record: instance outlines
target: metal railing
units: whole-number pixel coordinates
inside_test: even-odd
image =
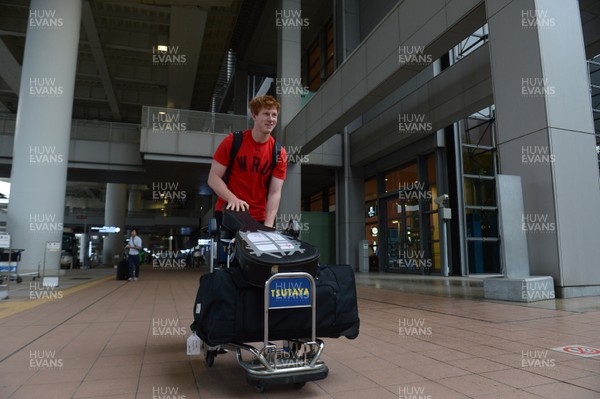
[[[239,130],[246,130],[249,126],[249,122],[246,116],[186,110],[158,107],[144,106],[142,110],[142,129],[158,132],[195,132],[225,134]]]
[[[96,121],[81,120],[75,119],[72,121],[70,139],[113,142],[140,143],[140,124],[114,122]],[[11,136],[15,134],[16,115],[9,113],[0,113],[0,135],[6,135]]]

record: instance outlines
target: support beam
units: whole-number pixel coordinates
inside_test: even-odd
[[[206,26],[207,12],[197,8],[183,7],[171,7],[169,47],[167,54],[173,55],[168,64],[168,78],[167,107],[171,108],[190,109],[198,68],[198,63],[203,42],[203,38]]]
[[[89,43],[95,61],[101,78],[103,87],[106,94],[113,117],[118,121],[122,120],[115,93],[104,54],[94,19],[89,0],[84,0],[82,4],[82,21]]]
[[[21,67],[10,51],[6,46],[3,40],[0,39],[0,76],[6,83],[12,91],[13,93],[17,94],[19,91],[21,71]]]

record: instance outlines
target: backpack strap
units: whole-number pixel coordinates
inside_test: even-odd
[[[225,173],[223,177],[223,181],[227,184],[230,177],[231,173],[235,160],[236,155],[240,148],[243,140],[243,131],[234,131],[233,134],[233,141],[232,146],[230,152],[230,159]]]

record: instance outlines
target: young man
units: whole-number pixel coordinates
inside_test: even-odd
[[[225,209],[239,211],[248,210],[253,219],[273,228],[281,197],[281,193],[287,170],[285,150],[282,146],[280,155],[273,167],[273,149],[275,145],[275,141],[271,134],[275,127],[280,109],[280,105],[273,96],[259,96],[250,101],[249,105],[254,123],[254,127],[243,132],[243,138],[242,143],[236,155],[227,184],[223,179],[230,161],[230,154],[233,142],[233,134],[228,135],[219,146],[214,154],[208,180],[208,184],[219,197],[216,206],[216,217],[218,221],[225,204]]]
[[[129,281],[138,280],[140,268],[139,257],[139,253],[142,248],[142,242],[141,238],[137,234],[137,228],[132,228],[130,234],[131,236],[127,245],[125,249],[128,249],[129,261]]]

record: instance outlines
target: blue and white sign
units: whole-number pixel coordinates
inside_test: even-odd
[[[116,226],[103,226],[99,227],[91,227],[91,230],[94,230],[99,232],[100,233],[119,233],[120,231],[120,227]]]
[[[278,308],[305,307],[311,306],[311,283],[309,279],[305,277],[293,277],[291,278],[283,278],[272,280],[268,288],[269,296],[269,309]]]
[[[6,249],[10,248],[10,235],[8,234],[0,234],[0,248]]]

